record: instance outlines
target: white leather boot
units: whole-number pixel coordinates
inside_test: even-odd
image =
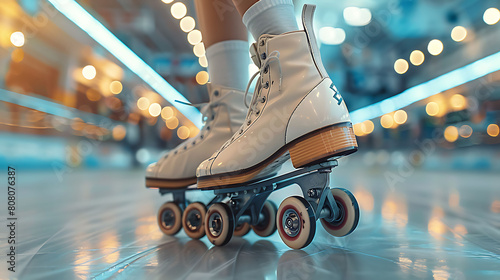
[[[201,110],[204,117],[205,123],[197,136],[187,140],[163,156],[159,161],[148,166],[146,173],[146,186],[152,188],[183,188],[196,183],[196,169],[198,165],[215,151],[239,129],[245,118],[246,110],[243,104],[244,92],[233,89],[208,84],[208,88],[210,100]]]
[[[251,52],[253,61],[260,69],[260,76],[244,123],[234,135],[215,153],[208,159],[202,162],[197,170],[198,188],[207,188],[228,187],[257,180],[275,174],[284,162],[290,157],[295,168],[297,168],[356,152],[357,144],[347,108],[340,94],[334,86],[322,64],[316,40],[313,31],[312,22],[315,6],[305,4],[302,15],[304,30],[285,33],[280,35],[262,35],[257,42],[252,45]]]

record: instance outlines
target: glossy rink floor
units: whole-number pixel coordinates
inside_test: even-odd
[[[413,171],[402,178],[395,169],[376,169],[364,167],[354,157],[335,169],[332,176],[333,185],[349,188],[357,196],[361,210],[360,224],[352,234],[343,238],[330,237],[319,225],[313,244],[302,250],[291,250],[282,243],[277,233],[266,239],[259,238],[252,232],[244,238],[234,238],[226,247],[213,247],[206,239],[190,240],[181,232],[176,238],[163,236],[156,226],[156,210],[167,198],[143,187],[143,171],[87,171],[75,170],[60,177],[52,171],[38,172],[18,171],[18,260],[16,273],[8,272],[4,266],[0,272],[0,279],[89,279],[234,279],[410,279],[414,278],[437,279],[500,279],[500,175],[494,173]],[[285,195],[299,193],[292,187],[271,196],[278,206]],[[190,194],[192,200],[209,200],[210,192],[195,191]],[[1,241],[2,256],[7,249],[6,235],[2,226]]]

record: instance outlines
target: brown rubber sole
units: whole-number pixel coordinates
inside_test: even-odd
[[[313,131],[291,142],[283,147],[267,159],[253,167],[233,172],[201,177],[198,178],[198,188],[228,188],[232,187],[253,181],[266,167],[276,161],[279,161],[280,157],[288,151],[294,167],[299,168],[324,161],[328,159],[344,156],[356,152],[358,146],[354,132],[351,123],[341,123]]]
[[[191,185],[196,184],[198,178],[194,177],[193,178],[179,179],[170,179],[150,178],[146,178],[146,187],[149,188],[155,188],[176,189],[181,189],[186,188]]]

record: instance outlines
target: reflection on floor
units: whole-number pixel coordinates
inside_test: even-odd
[[[181,232],[176,238],[163,236],[156,226],[156,210],[167,198],[143,187],[143,171],[74,171],[63,175],[59,181],[58,174],[50,172],[19,172],[18,177],[18,238],[16,273],[8,272],[6,267],[0,271],[0,278],[38,279],[111,278],[144,279],[275,279],[407,279],[411,278],[442,279],[500,279],[500,200],[499,175],[491,173],[455,172],[443,173],[413,170],[411,174],[394,170],[367,168],[360,170],[356,161],[349,161],[333,171],[333,184],[351,189],[358,199],[361,210],[360,224],[355,232],[344,238],[335,238],[327,234],[318,223],[316,238],[311,245],[302,250],[291,250],[282,243],[277,233],[266,239],[259,238],[252,232],[244,238],[235,238],[225,247],[212,247],[206,239],[190,240]],[[271,196],[278,206],[284,196],[299,192],[292,187]],[[208,201],[211,193],[195,191],[190,194],[193,201],[198,200]],[[1,252],[7,252],[7,243],[2,228]]]

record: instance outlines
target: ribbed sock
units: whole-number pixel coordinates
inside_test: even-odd
[[[256,40],[262,35],[265,34],[278,35],[286,32],[298,30],[298,27],[294,12],[293,0],[260,0],[250,7],[245,13],[242,18],[243,22]]]
[[[231,40],[227,41],[223,41],[215,44],[206,49],[206,54],[208,65],[208,69],[210,80],[212,84],[227,87],[244,91],[246,88],[248,82],[249,54],[248,50],[249,46],[248,42],[239,40]]]

